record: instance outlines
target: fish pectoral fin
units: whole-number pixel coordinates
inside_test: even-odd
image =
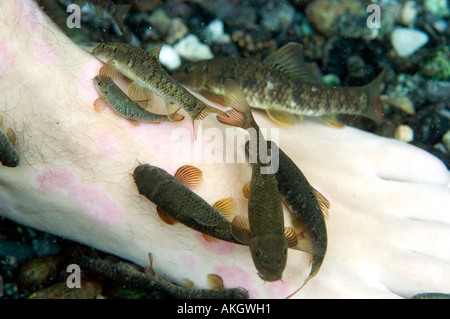
[[[208,274],[207,277],[208,285],[209,285],[211,289],[218,290],[220,290],[225,289],[225,288],[222,277],[216,274]]]
[[[181,109],[181,107],[175,103],[166,101],[165,100],[165,104],[169,119],[173,122],[176,117],[177,112]]]
[[[127,89],[127,93],[132,100],[135,101],[147,101],[147,107],[150,103],[151,106],[151,102],[153,98],[153,91],[144,87],[133,81],[128,87]]]
[[[250,107],[242,90],[237,84],[236,82],[228,78],[225,82],[225,102],[226,106],[237,110],[242,113],[246,115],[250,113]]]
[[[209,235],[202,233],[202,236],[205,241],[209,243],[211,243],[218,242],[219,240],[219,239]]]
[[[341,129],[346,127],[346,125],[340,122],[337,118],[337,114],[329,114],[331,115],[326,115],[318,118],[321,121],[328,126],[336,128]]]
[[[328,210],[331,206],[330,203],[325,196],[318,191],[313,187],[311,187],[312,192],[315,197],[325,219],[329,218],[328,217]]]
[[[234,200],[232,198],[228,197],[220,200],[216,202],[213,206],[213,208],[217,210],[221,215],[227,219],[231,219],[235,213],[236,211],[236,204]]]
[[[111,62],[109,60],[107,63],[103,65],[99,71],[99,76],[104,76],[112,79],[113,80],[117,80],[121,74],[119,70],[113,66]]]
[[[275,122],[282,125],[294,125],[297,119],[295,114],[293,114],[281,111],[275,110],[271,110],[267,109],[266,112],[270,119]]]
[[[194,119],[195,120],[201,120],[205,119],[208,115],[213,113],[218,114],[224,116],[226,116],[226,112],[214,107],[206,105]]]
[[[182,287],[189,289],[194,289],[196,288],[194,283],[190,280],[186,278],[182,278]]]
[[[225,115],[219,115],[216,117],[219,122],[223,124],[228,125],[244,128],[245,128],[246,124],[245,121],[246,123],[245,115],[239,111],[234,109],[232,109],[225,112]]]
[[[93,105],[96,112],[101,112],[108,107],[109,107],[109,105],[101,96],[94,101]]]
[[[238,215],[233,218],[231,229],[231,233],[234,238],[239,242],[248,245],[250,242],[251,236],[249,224],[248,219],[242,216]]]
[[[290,227],[285,227],[284,233],[287,240],[288,246],[290,248],[296,247],[298,243],[298,236],[294,228]]]
[[[140,126],[140,122],[136,120],[130,119],[128,119],[128,122],[132,125],[136,127],[139,127]]]
[[[160,207],[157,207],[157,213],[161,220],[167,224],[170,225],[174,225],[179,222],[174,218],[168,214],[163,211]]]
[[[300,250],[313,255],[317,255],[322,253],[322,249],[320,247],[319,243],[309,238],[304,238],[300,239],[300,237],[296,246],[290,248],[292,248],[298,250]]]
[[[198,168],[194,166],[190,165],[184,165],[179,168],[176,172],[174,176],[175,178],[176,179],[184,185],[191,190],[194,190],[202,184],[203,179],[203,175],[202,171]]]
[[[246,182],[243,186],[242,191],[242,195],[243,193],[244,198],[248,199],[249,198],[250,188],[250,181]]]
[[[225,111],[225,115],[219,115],[216,117],[219,122],[223,124],[228,125],[244,128],[245,128],[246,122],[245,115],[239,111],[235,109],[232,109],[226,112]]]

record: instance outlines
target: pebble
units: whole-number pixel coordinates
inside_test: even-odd
[[[416,29],[407,28],[401,27],[396,27],[391,34],[391,43],[397,55],[401,57],[407,58],[413,54],[419,49],[428,43],[429,37],[426,33]]]
[[[435,15],[443,17],[446,17],[450,15],[450,11],[449,7],[448,0],[424,0],[424,10]]]
[[[445,133],[450,129],[450,119],[444,116],[440,112],[443,108],[443,104],[430,104],[425,108],[418,112],[410,126],[414,129],[415,135],[415,141],[427,145],[433,145],[440,142]]]
[[[400,17],[400,23],[408,27],[412,27],[415,23],[418,11],[416,2],[414,1],[408,1],[406,2],[405,2],[401,10]]]
[[[189,30],[187,26],[186,26],[181,18],[176,18],[172,19],[170,27],[167,34],[165,38],[165,42],[170,45],[172,45],[182,38],[188,34]]]
[[[262,25],[268,30],[275,32],[279,32],[288,29],[292,23],[294,18],[295,12],[295,8],[290,4],[285,2],[281,2],[281,4],[273,7],[271,2],[269,2],[269,5],[265,8],[262,19]]]
[[[450,153],[450,130],[448,130],[444,135],[442,138],[442,141],[448,153],[449,151]]]
[[[414,140],[414,132],[412,128],[410,126],[406,125],[399,125],[396,129],[394,133],[394,138],[401,141],[406,142],[410,142]]]
[[[414,115],[415,113],[415,109],[413,103],[409,97],[407,96],[401,96],[399,97],[382,95],[380,98],[382,102],[383,102],[390,105],[395,107],[403,111],[409,115]]]
[[[178,68],[181,64],[181,59],[177,52],[176,51],[172,46],[164,44],[161,49],[159,57],[160,62],[162,65],[170,70],[174,70]]]
[[[18,263],[22,263],[27,261],[31,259],[32,258],[34,254],[32,248],[25,244],[20,242],[8,241],[0,241],[0,257],[14,256]]]
[[[206,59],[210,59],[214,57],[208,45],[201,43],[196,35],[192,34],[189,34],[176,43],[174,46],[175,51],[179,54],[180,57],[189,61],[197,61]]]
[[[21,269],[19,273],[19,279],[21,283],[25,288],[29,288],[31,289],[36,288],[46,283],[53,277],[57,274],[58,267],[61,263],[63,259],[61,256],[46,256],[48,257],[35,258],[24,264]]]
[[[212,20],[207,26],[205,30],[205,38],[208,43],[228,43],[232,40],[231,39],[230,35],[224,32],[224,24],[221,20],[217,19]]]
[[[30,295],[29,299],[98,299],[102,298],[101,291],[102,293],[102,288],[101,284],[95,281],[84,280],[82,283],[81,288],[68,288],[66,282],[57,283],[49,287],[40,290]]]

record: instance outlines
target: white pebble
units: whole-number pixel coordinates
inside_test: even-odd
[[[169,45],[163,45],[160,52],[159,59],[161,64],[171,70],[174,70],[178,68],[181,64],[181,60],[178,54],[175,50],[174,48]]]
[[[213,55],[208,45],[201,43],[196,35],[192,34],[188,34],[188,35],[179,41],[175,44],[174,48],[179,55],[184,59],[191,61],[196,61],[213,58]]]
[[[399,125],[396,129],[394,133],[394,138],[401,141],[405,142],[409,142],[413,141],[414,137],[414,132],[412,128],[407,125]]]
[[[214,19],[214,20],[210,22],[206,28],[205,33],[205,37],[207,42],[212,43],[226,43],[230,42],[230,35],[225,33],[224,30],[224,25],[222,21],[218,19]]]
[[[419,49],[427,43],[430,37],[425,33],[419,30],[409,28],[397,27],[391,34],[391,41],[392,45],[398,56],[403,57],[408,57],[415,53]]]
[[[415,22],[418,11],[417,6],[415,1],[407,1],[403,6],[401,10],[400,20],[402,24],[407,25],[405,26],[411,27],[414,23]]]

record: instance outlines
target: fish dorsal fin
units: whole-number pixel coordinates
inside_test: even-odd
[[[225,288],[222,277],[216,274],[208,274],[207,276],[207,280],[209,285],[211,289],[216,290],[221,290]]]
[[[313,187],[311,185],[311,190],[316,199],[319,206],[325,219],[329,218],[328,217],[328,210],[330,207],[331,206],[330,203],[323,194],[322,194]]]
[[[284,233],[287,240],[288,246],[290,248],[297,246],[298,242],[298,237],[296,231],[291,227],[285,227]]]
[[[164,222],[169,225],[175,225],[178,221],[174,218],[166,213],[159,207],[157,207],[157,213],[161,220]]]
[[[248,219],[242,216],[238,215],[233,218],[231,229],[232,236],[239,242],[248,245],[250,242],[251,237],[249,224]]]
[[[150,90],[140,85],[133,81],[128,87],[127,92],[130,97],[133,101],[147,101],[152,100],[153,96],[153,92]],[[147,102],[147,106],[149,103]]]
[[[216,202],[213,206],[213,208],[219,212],[219,213],[227,219],[231,219],[231,217],[235,214],[236,210],[236,205],[235,201],[231,198],[228,197],[220,200]]]
[[[294,78],[307,82],[312,84],[311,81],[316,82],[314,78],[308,73],[306,68],[305,63],[303,56],[303,46],[298,43],[288,43],[271,54],[265,58],[264,63],[269,65],[289,75]]]
[[[247,182],[243,185],[242,191],[243,195],[247,200],[249,198],[250,190],[250,181],[249,181]]]
[[[176,172],[174,176],[176,179],[191,190],[192,190],[196,189],[200,184],[201,186],[203,174],[201,170],[194,166],[190,165],[184,165],[179,168]]]
[[[159,59],[160,51],[162,47],[162,45],[160,45],[158,46],[153,49],[149,51],[149,54],[157,60],[159,61]]]
[[[295,124],[297,118],[295,114],[293,114],[281,111],[269,109],[266,109],[266,112],[270,119],[276,123],[283,125],[289,125],[291,126]]]

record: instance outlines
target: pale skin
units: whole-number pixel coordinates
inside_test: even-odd
[[[17,136],[16,147],[20,156],[20,166],[14,168],[0,167],[0,214],[19,223],[66,237],[119,256],[143,266],[148,266],[148,252],[152,253],[154,271],[178,283],[187,278],[200,288],[207,288],[206,275],[213,273],[222,276],[226,288],[243,287],[249,290],[250,297],[284,298],[300,286],[309,274],[309,254],[289,250],[287,266],[281,282],[265,283],[257,276],[248,247],[221,243],[208,243],[197,233],[182,225],[168,226],[159,219],[154,205],[138,193],[131,174],[139,162],[159,166],[173,174],[183,164],[193,164],[203,171],[203,183],[195,192],[212,204],[223,197],[235,198],[238,213],[245,215],[247,203],[241,192],[242,187],[250,178],[251,169],[249,163],[214,163],[207,147],[224,142],[208,143],[208,135],[212,132],[225,134],[227,128],[210,115],[205,121],[196,139],[200,141],[194,148],[191,122],[188,116],[181,122],[133,125],[107,108],[99,112],[94,109],[93,103],[99,96],[92,81],[102,64],[65,37],[31,1],[2,0],[0,6],[0,113],[3,117],[3,128],[12,128]],[[291,127],[279,127],[279,145],[297,164],[308,179],[331,203],[327,224],[328,232],[328,250],[321,270],[294,298],[408,298],[419,292],[450,292],[450,188],[450,173],[440,161],[424,151],[401,142],[380,137],[351,128],[335,129],[312,120],[306,120]],[[278,128],[263,113],[253,111],[260,128]],[[198,156],[198,160],[179,158],[173,151],[181,146],[190,147],[187,153]],[[179,132],[189,132],[189,139],[179,139]],[[286,221],[290,222],[285,208]]]

